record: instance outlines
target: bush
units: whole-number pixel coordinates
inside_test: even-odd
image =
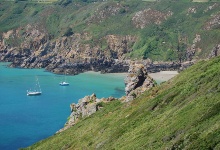
[[[73,35],[73,31],[72,28],[68,27],[64,33],[63,36],[69,36]]]

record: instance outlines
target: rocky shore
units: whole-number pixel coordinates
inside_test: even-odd
[[[15,30],[11,30],[1,34],[0,37],[0,61],[11,62],[11,67],[28,68],[44,68],[48,71],[58,74],[62,74],[65,72],[68,74],[73,75],[88,71],[101,71],[101,73],[112,73],[127,72],[129,68],[129,64],[132,60],[127,60],[126,54],[132,51],[132,47],[133,43],[137,40],[137,37],[128,35],[124,36],[112,35],[108,35],[102,39],[103,43],[93,41],[92,37],[87,33],[75,33],[70,36],[65,36],[54,39],[46,32],[46,30],[33,25],[26,25],[28,26],[21,27]],[[148,72],[156,72],[168,70],[179,70],[182,66],[182,64],[175,62],[153,62],[149,60],[140,60],[147,68]],[[13,41],[15,42],[8,42]]]
[[[115,100],[119,100],[116,98],[111,97],[107,98],[103,98],[99,99],[95,96],[97,95],[93,93],[93,94],[89,96],[85,96],[84,98],[80,99],[79,100],[77,104],[74,103],[70,104],[70,107],[71,113],[68,119],[63,128],[56,132],[57,133],[61,132],[69,128],[74,125],[82,118],[89,116],[102,108],[102,103],[106,103]]]
[[[52,38],[46,31],[47,30],[33,25],[27,25],[27,26],[5,32],[0,35],[0,61],[12,62],[11,67],[32,68],[44,68],[49,71],[59,74],[62,74],[65,69],[67,73],[73,75],[87,71],[100,71],[104,73],[121,72],[127,72],[129,66],[123,61],[125,56],[124,55],[132,50],[130,45],[127,43],[133,43],[136,41],[136,37],[127,35],[127,36],[108,35],[103,39],[105,46],[98,41],[93,41],[92,37],[87,33],[75,33],[70,36],[65,36],[56,38]],[[11,41],[20,41],[18,42],[9,42]]]
[[[84,98],[80,99],[79,99],[77,104],[74,103],[70,104],[70,107],[71,113],[69,117],[67,122],[65,124],[64,128],[60,129],[57,133],[61,132],[69,128],[74,125],[82,118],[89,116],[102,108],[102,103],[107,103],[115,100],[119,100],[122,102],[129,102],[140,95],[145,91],[148,90],[154,86],[155,86],[155,82],[154,81],[148,74],[146,68],[142,63],[130,62],[129,69],[127,76],[124,81],[126,86],[125,89],[125,96],[120,98],[108,97],[110,98],[104,98],[98,99],[94,93],[93,94],[89,96],[85,96]]]

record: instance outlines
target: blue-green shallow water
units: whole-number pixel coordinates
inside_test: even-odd
[[[26,147],[36,142],[52,135],[61,128],[62,128],[67,119],[70,114],[70,103],[77,103],[79,99],[87,95],[90,95],[95,92],[98,98],[113,96],[114,97],[120,97],[124,95],[124,79],[125,75],[99,74],[100,73],[89,72],[74,76],[66,76],[66,80],[71,84],[66,87],[59,86],[59,82],[65,77],[61,75],[57,75],[47,72],[42,69],[23,69],[7,68],[4,66],[8,63],[0,63],[0,149],[9,150],[17,149],[22,147]],[[35,86],[35,76],[38,76],[42,91],[42,96],[26,96],[26,90]]]

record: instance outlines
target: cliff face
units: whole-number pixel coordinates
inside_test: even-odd
[[[180,61],[178,62],[189,61],[199,58],[207,58],[214,46],[219,45],[219,16],[218,7],[219,3],[203,3],[198,5],[194,3],[185,3],[180,7],[179,2],[164,2],[160,1],[154,2],[148,2],[142,1],[138,4],[131,1],[122,2],[98,1],[96,3],[71,1],[42,6],[35,3],[22,2],[18,1],[11,8],[12,11],[6,11],[10,6],[10,2],[7,4],[2,2],[0,15],[2,13],[6,14],[0,17],[0,47],[0,61],[8,61],[12,62],[12,67],[35,68],[44,68],[55,73],[62,73],[65,69],[68,74],[76,74],[90,70],[105,72],[127,72],[128,68],[128,63],[123,60],[138,57],[138,59],[145,58],[149,58],[155,61]],[[169,68],[166,64],[156,65],[150,65],[150,70],[159,71],[158,68]],[[17,25],[6,28],[7,24],[13,23]],[[177,68],[179,64],[175,63],[173,68]],[[196,28],[192,30],[188,25],[190,25]],[[154,66],[158,67],[153,70]]]
[[[36,26],[27,25],[26,27],[15,30],[11,30],[7,32],[2,34],[0,39],[0,61],[5,61],[12,62],[11,67],[34,68],[45,68],[49,71],[60,74],[64,72],[64,69],[67,74],[76,74],[91,70],[96,71],[101,71],[102,73],[119,72],[127,72],[129,68],[129,62],[131,61],[126,60],[125,55],[132,51],[131,45],[133,45],[137,39],[137,37],[129,35],[125,36],[113,35],[108,35],[96,42],[95,41],[95,45],[89,41],[92,41],[92,37],[87,33],[79,34],[81,33],[76,33],[71,36],[66,36],[62,37],[52,40],[48,33]],[[167,62],[154,62],[146,60],[143,60],[143,64],[147,67],[148,72],[155,72],[163,70],[177,70],[181,67],[181,63]]]
[[[28,25],[24,28],[20,28],[16,30],[11,30],[7,32],[2,34],[0,45],[0,61],[8,61],[12,62],[12,67],[35,68],[45,68],[50,71],[57,73],[62,73],[65,68],[69,74],[78,74],[78,73],[90,70],[106,72],[125,72],[128,70],[128,66],[122,61],[124,59],[124,55],[132,50],[128,43],[134,43],[137,37],[131,36],[123,36],[109,35],[103,38],[101,41],[104,41],[105,46],[101,43],[90,44],[89,42],[93,38],[87,33],[76,33],[71,36],[66,36],[51,40],[50,36],[36,27]],[[20,40],[20,45],[17,41],[12,45],[8,44],[8,40]],[[82,42],[83,41],[88,41],[88,43]],[[102,45],[104,48],[103,50]]]

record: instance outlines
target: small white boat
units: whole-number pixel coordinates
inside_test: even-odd
[[[70,83],[66,82],[66,71],[65,74],[64,81],[62,81],[58,84],[61,86],[69,86],[69,84]]]
[[[34,96],[41,95],[42,92],[36,91],[28,91],[27,89],[27,96]]]
[[[68,86],[70,84],[64,81],[59,83],[61,86]]]
[[[37,76],[36,78],[36,89],[34,90],[27,90],[27,96],[37,96],[42,94],[42,93],[39,82]]]

